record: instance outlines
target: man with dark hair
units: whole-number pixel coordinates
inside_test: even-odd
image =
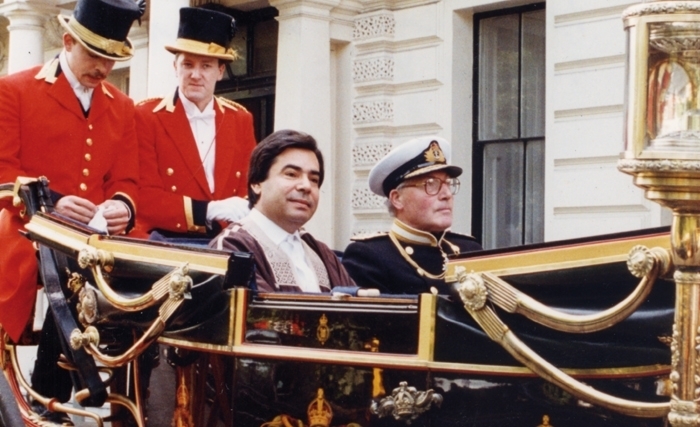
[[[229,45],[235,29],[235,22],[232,17],[224,13],[201,8],[181,7],[178,36],[174,44],[164,47],[174,55],[174,67],[179,86],[170,96],[145,100],[137,106],[136,122],[139,129],[140,163],[140,207],[137,231],[142,238],[154,231],[167,238],[196,237],[213,237],[225,226],[248,213],[248,202],[244,199],[247,186],[246,180],[249,156],[256,144],[252,116],[243,106],[227,99],[214,96],[216,83],[224,77],[225,65],[238,58]]]
[[[248,192],[251,211],[248,216],[228,226],[209,245],[220,250],[251,252],[255,257],[257,289],[262,292],[328,292],[336,286],[355,286],[353,282],[332,250],[303,230],[303,225],[310,220],[317,208],[320,188],[324,177],[323,158],[314,138],[307,134],[291,130],[280,130],[265,138],[252,152],[248,177]]]
[[[116,62],[129,60],[133,55],[133,47],[127,36],[134,20],[142,17],[146,3],[129,0],[79,0],[71,17],[58,16],[59,23],[64,29],[62,51],[47,64],[3,77],[0,81],[0,182],[14,182],[18,176],[36,177],[45,175],[50,182],[55,211],[69,218],[113,234],[123,234],[130,231],[135,221],[138,177],[138,153],[132,100],[105,80]],[[28,322],[35,302],[37,285],[37,267],[36,250],[31,241],[20,234],[26,220],[19,209],[4,201],[0,206],[0,239],[2,246],[0,257],[0,323],[11,338],[17,342]],[[67,371],[56,367],[61,350],[51,311],[45,320],[32,379],[33,388],[42,395],[64,402],[71,397],[71,384]],[[58,413],[45,413],[50,421],[70,423],[67,415]]]
[[[389,210],[395,219],[389,232],[355,237],[344,253],[343,264],[358,285],[377,288],[384,293],[403,294],[417,294],[427,292],[448,293],[444,279],[447,256],[464,252],[480,250],[481,246],[473,237],[451,232],[454,196],[460,188],[458,177],[462,172],[461,168],[450,164],[451,145],[445,139],[435,136],[415,138],[395,148],[377,163],[369,173],[369,187],[375,194],[386,197]]]

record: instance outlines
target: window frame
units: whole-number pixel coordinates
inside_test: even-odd
[[[543,134],[535,136],[484,140],[479,140],[480,90],[480,75],[479,68],[481,63],[480,52],[480,41],[481,21],[488,18],[515,14],[519,15],[518,33],[522,37],[523,13],[545,10],[546,2],[539,2],[521,6],[478,13],[474,15],[473,75],[472,88],[472,177],[472,219],[471,230],[473,235],[479,240],[483,242],[484,232],[484,167],[484,150],[487,145],[501,143],[517,143],[522,142],[524,147],[523,168],[523,192],[527,191],[526,179],[527,171],[527,147],[529,142],[542,141],[546,144],[546,136],[543,128]],[[523,77],[522,68],[522,38],[520,38],[520,45],[518,49],[518,108],[517,133],[522,136],[522,122],[521,118],[522,110]],[[525,243],[528,232],[527,225],[527,205],[525,195],[523,193],[522,216],[521,244]]]

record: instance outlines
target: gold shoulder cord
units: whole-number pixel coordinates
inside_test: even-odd
[[[393,232],[389,232],[389,236],[391,240],[399,251],[402,256],[410,265],[414,267],[419,275],[432,279],[439,280],[443,279],[445,276],[445,271],[438,275],[431,274],[423,269],[413,260],[400,243]],[[444,260],[443,267],[446,263],[447,257],[442,248],[438,246]]]

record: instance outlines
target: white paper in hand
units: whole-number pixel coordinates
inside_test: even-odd
[[[107,229],[108,225],[106,220],[103,215],[104,210],[104,206],[100,206],[95,214],[88,224],[88,226],[100,232],[107,233]]]

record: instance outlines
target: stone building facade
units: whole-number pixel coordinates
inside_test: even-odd
[[[545,2],[469,0],[148,0],[148,11],[141,24],[132,28],[130,37],[137,51],[132,61],[118,65],[112,77],[134,100],[170,93],[176,87],[171,55],[162,47],[175,39],[180,6],[218,7],[252,17],[259,10],[274,11],[276,60],[273,76],[241,92],[231,84],[224,94],[240,101],[266,90],[275,107],[261,119],[276,129],[293,128],[309,132],[319,141],[327,163],[327,178],[322,189],[319,210],[307,228],[335,249],[343,249],[353,235],[387,229],[390,219],[382,200],[370,192],[366,180],[371,166],[391,148],[418,135],[438,134],[453,142],[454,162],[466,168],[457,197],[454,230],[486,237],[491,232],[525,236],[523,242],[562,239],[657,226],[669,223],[669,213],[644,199],[642,191],[633,186],[631,178],[617,171],[616,162],[623,148],[622,129],[625,68],[625,36],[620,15],[625,8],[638,2],[622,0],[549,0]],[[537,169],[533,182],[516,198],[509,194],[513,181],[498,179],[499,168],[490,173],[488,151],[476,150],[482,124],[495,118],[482,103],[491,78],[498,82],[501,77],[482,65],[497,57],[498,48],[489,52],[485,28],[493,28],[497,43],[509,15],[518,16],[521,36],[525,23],[534,27],[528,34],[540,48],[541,68],[519,61],[517,83],[522,90],[538,92],[534,120],[542,125],[536,138],[504,137],[506,143],[521,139],[537,149],[524,170]],[[75,0],[5,0],[0,3],[0,75],[42,63],[59,51],[61,30],[54,16],[71,13]],[[488,193],[503,205],[520,196],[521,201],[510,207],[524,228],[510,227],[489,210]],[[517,103],[522,115],[532,106],[524,94]],[[498,96],[493,103],[509,105]],[[520,55],[530,55],[521,43]]]

